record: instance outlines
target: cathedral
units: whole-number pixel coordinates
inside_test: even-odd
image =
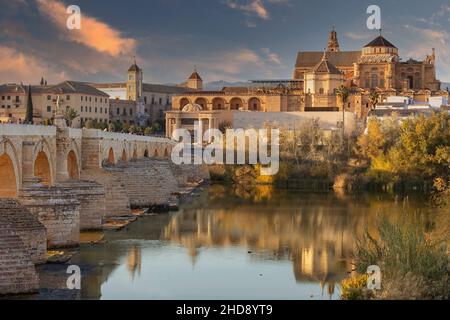
[[[410,59],[404,62],[400,57],[398,48],[382,36],[381,31],[379,36],[363,47],[361,51],[341,51],[336,30],[330,32],[327,48],[325,53],[329,62],[342,72],[344,79],[351,82],[353,86],[367,90],[374,89],[396,91],[406,91],[411,90],[416,91],[423,90],[436,91],[440,90],[440,82],[436,78],[436,71],[435,67],[436,57],[435,49],[431,49],[431,54],[426,56],[424,60],[420,61]],[[294,72],[294,79],[304,79],[305,74],[311,71],[319,64],[324,53],[322,52],[306,51],[308,52],[299,52]]]
[[[166,133],[169,137],[175,128],[193,129],[193,122],[199,120],[204,122],[204,128],[219,128],[221,123],[229,123],[233,126],[252,126],[256,123],[245,123],[244,118],[251,122],[257,118],[263,118],[268,121],[285,122],[283,117],[287,115],[295,115],[302,118],[309,118],[314,113],[322,119],[331,118],[343,110],[359,119],[365,119],[377,103],[385,101],[388,97],[395,96],[425,104],[433,97],[442,97],[445,102],[449,92],[440,90],[441,84],[436,78],[436,50],[430,47],[430,54],[420,61],[411,59],[404,61],[400,57],[398,48],[380,34],[359,51],[341,51],[337,33],[333,28],[329,35],[327,48],[323,51],[302,51],[298,53],[292,79],[286,80],[251,80],[247,86],[239,87],[228,87],[215,91],[204,91],[201,86],[190,86],[190,90],[173,96],[171,110],[166,112]],[[344,102],[339,93],[342,87],[348,88],[348,96]],[[200,77],[196,71],[193,81]],[[248,117],[247,112],[255,112]]]

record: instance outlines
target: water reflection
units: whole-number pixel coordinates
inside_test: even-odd
[[[387,195],[367,196],[350,196],[331,194],[308,194],[292,191],[276,191],[267,186],[254,190],[230,189],[216,186],[209,188],[190,204],[183,206],[178,213],[143,218],[119,232],[106,232],[103,244],[83,246],[70,263],[81,265],[83,272],[81,299],[216,299],[339,299],[339,283],[352,269],[352,254],[354,247],[354,237],[372,226],[377,216],[382,213],[394,216],[413,210],[418,211],[423,218],[432,220],[429,211],[420,199],[396,197]]]

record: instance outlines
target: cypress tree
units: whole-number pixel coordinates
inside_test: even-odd
[[[29,85],[28,90],[27,108],[26,111],[25,124],[33,124],[33,106],[31,90],[31,85]]]

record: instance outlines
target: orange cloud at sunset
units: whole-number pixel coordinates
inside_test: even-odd
[[[50,80],[59,81],[63,80],[65,76],[64,74],[58,74],[50,71],[47,65],[38,59],[30,55],[25,54],[9,47],[4,46],[0,46],[0,83],[20,83],[23,79],[31,83],[38,83],[38,82],[42,75],[48,74],[52,75]]]
[[[71,40],[96,50],[100,52],[109,54],[116,57],[122,54],[131,54],[135,49],[136,43],[135,39],[123,37],[120,32],[107,24],[85,14],[81,7],[81,30],[71,30],[67,29],[66,24],[67,19],[69,16],[66,12],[66,8],[64,4],[57,0],[37,0],[40,11],[51,19],[64,35]]]

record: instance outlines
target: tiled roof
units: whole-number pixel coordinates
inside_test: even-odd
[[[61,94],[71,94],[78,93],[92,95],[100,96],[109,97],[107,94],[86,83],[82,82],[70,81],[65,81],[56,85],[49,85],[43,86],[39,85],[35,86],[32,86],[32,93],[38,93]],[[19,84],[8,84],[0,86],[0,93],[27,93],[27,86]]]
[[[146,92],[165,93],[170,94],[183,93],[189,91],[189,89],[185,87],[166,85],[154,84],[150,84],[144,83],[143,86],[143,91]]]
[[[84,94],[100,96],[109,97],[109,95],[88,84],[88,83],[72,81],[66,81],[59,84],[45,88],[43,91],[47,93],[60,94],[80,93]]]
[[[364,47],[387,47],[396,48],[395,46],[383,37],[380,35]]]
[[[324,57],[313,69],[315,73],[338,74],[341,74],[341,72],[332,64]]]
[[[202,79],[199,74],[195,71],[194,71],[189,78],[191,80],[202,80]]]
[[[352,67],[355,62],[356,64],[361,56],[361,51],[342,51],[338,52],[327,52],[327,60],[335,66],[340,67]],[[312,51],[308,52],[299,52],[297,58],[296,64],[296,68],[313,68],[321,61],[323,56],[323,52],[317,51]]]

